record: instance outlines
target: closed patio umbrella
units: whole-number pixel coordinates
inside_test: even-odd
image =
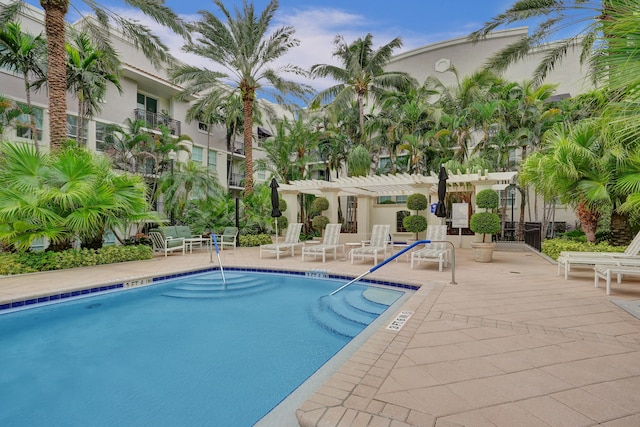
[[[448,177],[445,167],[442,165],[439,172],[438,179],[439,177],[438,186],[438,201],[435,212],[435,216],[442,218],[446,218],[447,214],[445,202],[444,202],[446,194],[446,184]]]
[[[277,243],[278,235],[278,227],[277,218],[283,215],[279,209],[279,195],[277,190],[279,186],[275,178],[272,178],[270,185],[271,191],[271,202],[272,206],[271,217],[275,218],[275,232],[276,236],[275,239],[275,243]]]

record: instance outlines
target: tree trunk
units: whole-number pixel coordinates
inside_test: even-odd
[[[517,187],[521,195],[520,212],[519,218],[518,235],[518,241],[524,241],[524,235],[525,213],[525,208],[527,205],[527,199],[526,194],[527,196],[528,190],[527,192],[528,187],[523,188],[521,187]]]
[[[26,98],[27,105],[29,110],[30,122],[31,134],[36,152],[39,151],[38,135],[37,128],[34,115],[32,109],[29,77],[26,72],[23,76],[25,88]]]
[[[364,95],[359,93],[357,97],[359,114],[360,137],[360,141],[359,141],[362,145],[364,142]]]
[[[253,139],[252,132],[252,120],[254,91],[250,93],[247,89],[243,88],[243,106],[244,104],[243,112],[244,116],[243,131],[245,158],[245,197],[253,192],[254,187],[253,184],[253,174],[252,143]]]
[[[629,217],[625,214],[621,214],[614,211],[611,215],[610,226],[611,235],[610,238],[610,243],[615,246],[626,246],[631,242],[632,238],[632,233],[631,228],[629,224]]]
[[[45,11],[45,30],[47,38],[48,64],[49,115],[50,147],[52,151],[59,149],[63,146],[66,136],[66,62],[65,39],[65,16],[68,10],[69,0],[40,0],[41,5]]]
[[[595,243],[596,239],[596,233],[598,222],[600,218],[600,214],[591,210],[587,208],[584,202],[580,202],[576,208],[575,212],[578,219],[581,223],[582,228],[586,236],[588,242]]]

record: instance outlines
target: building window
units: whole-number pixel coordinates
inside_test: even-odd
[[[212,150],[208,150],[208,169],[211,171],[216,171],[217,167],[217,152]]]
[[[106,151],[113,147],[113,129],[107,123],[96,122],[96,149],[99,151]]]
[[[16,120],[16,133],[17,137],[22,138],[29,139],[33,140],[31,124],[31,119],[29,114],[24,114],[19,116]],[[32,110],[36,126],[37,136],[38,141],[42,141],[43,117],[43,109],[35,107],[32,107]],[[23,108],[27,107],[23,104],[19,104]]]
[[[78,117],[74,115],[67,115],[67,138],[73,139],[82,144],[86,143],[87,135],[87,129],[86,122],[83,130],[83,134],[82,138],[79,138],[78,131],[79,131],[78,126]]]
[[[202,164],[203,162],[203,157],[202,159],[203,152],[203,148],[195,146],[193,146],[191,156],[191,160],[198,163]]]
[[[198,126],[199,130],[204,132],[208,132],[208,128],[207,124],[202,122],[198,122]]]
[[[258,181],[266,181],[266,171],[262,170],[258,170],[256,174],[256,177]]]
[[[405,217],[407,217],[411,215],[409,211],[407,211],[401,210],[403,211],[398,211],[396,214],[396,231],[399,232],[405,232],[407,231],[404,227],[403,221]]]
[[[407,196],[405,195],[401,195],[403,196],[396,196],[396,203],[399,204],[406,204],[407,200]]]
[[[147,112],[156,113],[158,112],[158,103],[157,99],[152,98],[140,93],[137,93],[137,108]]]
[[[393,196],[380,196],[379,195],[377,204],[394,204],[395,202],[392,197]]]

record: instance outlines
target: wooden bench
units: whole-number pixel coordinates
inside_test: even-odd
[[[606,294],[610,296],[611,286],[611,279],[612,275],[617,275],[617,282],[621,283],[623,275],[632,276],[640,276],[640,266],[611,265],[595,265],[594,269],[595,271],[595,287],[599,287],[599,278],[606,280]]]

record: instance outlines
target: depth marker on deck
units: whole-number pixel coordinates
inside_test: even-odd
[[[401,330],[404,325],[412,315],[415,312],[411,311],[401,311],[395,318],[386,328],[388,330],[393,330],[397,331]]]

